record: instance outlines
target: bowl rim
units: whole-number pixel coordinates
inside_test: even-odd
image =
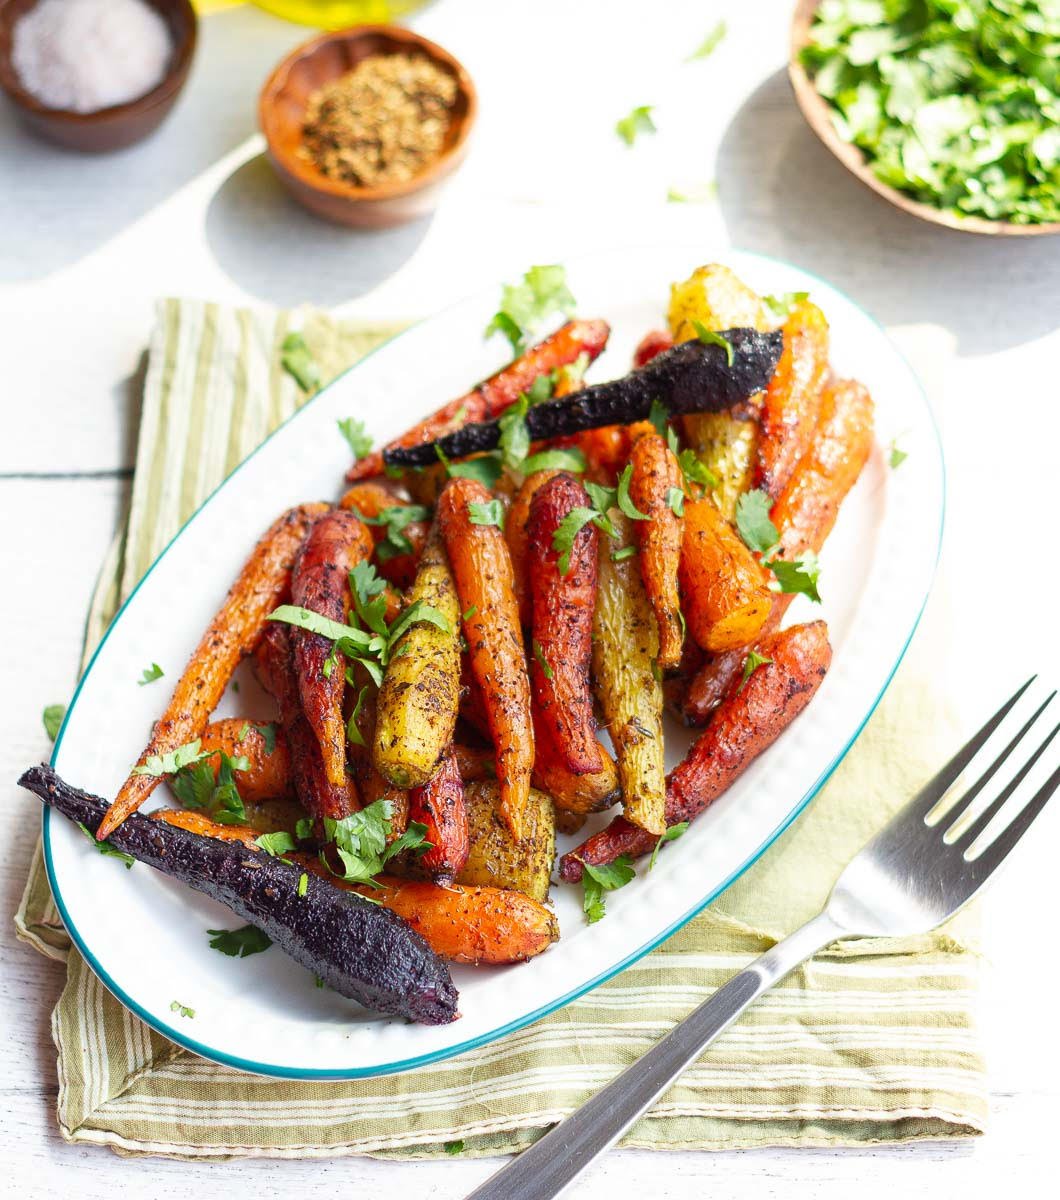
[[[1060,222],[1023,224],[971,215],[963,217],[921,201],[883,182],[871,169],[864,153],[859,147],[842,139],[834,127],[830,103],[818,91],[811,77],[802,64],[799,53],[810,42],[810,26],[822,0],[796,0],[791,22],[788,73],[798,106],[811,130],[849,172],[864,185],[895,207],[922,220],[960,232],[982,235],[1023,237],[1060,234]]]
[[[149,91],[134,99],[88,112],[80,112],[46,105],[24,88],[12,61],[10,33],[15,26],[10,14],[13,8],[12,0],[0,0],[0,32],[9,35],[0,37],[0,86],[15,103],[38,116],[62,121],[72,125],[92,125],[146,112],[170,100],[183,86],[196,49],[199,18],[191,0],[162,0],[161,4],[146,0],[157,11],[161,5],[169,11],[179,11],[185,19],[185,28],[179,37],[175,35],[171,22],[167,22],[173,41],[172,58],[161,81]],[[21,16],[37,5],[41,0],[34,0]]]
[[[477,89],[463,64],[445,48],[420,34],[399,25],[380,23],[359,25],[321,33],[300,44],[282,58],[266,79],[259,94],[258,107],[259,126],[265,138],[270,155],[279,166],[312,190],[352,202],[388,201],[410,195],[436,182],[455,166],[465,148],[478,113]],[[331,179],[313,165],[276,144],[274,125],[275,100],[297,63],[314,55],[327,44],[339,42],[352,43],[367,37],[380,35],[423,53],[450,71],[465,99],[466,111],[459,123],[454,141],[422,171],[408,180],[380,186],[363,187]]]

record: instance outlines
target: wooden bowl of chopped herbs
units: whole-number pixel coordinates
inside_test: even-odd
[[[1060,233],[1060,61],[1054,53],[1060,37],[1060,21],[1034,0],[805,0],[799,0],[793,18],[789,72],[799,106],[815,134],[857,178],[896,207],[925,220],[957,230],[990,235],[1023,236]]]
[[[259,102],[259,117],[271,160],[279,176],[297,200],[317,215],[353,227],[389,227],[425,215],[435,206],[441,185],[464,159],[477,107],[475,87],[462,65],[439,45],[399,26],[374,25],[325,33],[297,48],[278,65],[264,85]]]

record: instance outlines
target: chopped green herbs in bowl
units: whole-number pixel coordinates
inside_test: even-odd
[[[1060,230],[1060,0],[810,0],[797,9],[793,30],[792,77],[800,103],[811,124],[847,166],[878,191],[915,213],[978,232],[1054,232]]]

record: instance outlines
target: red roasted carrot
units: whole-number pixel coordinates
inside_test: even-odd
[[[519,608],[522,627],[528,627],[531,622],[531,602],[527,576],[527,547],[528,543],[527,528],[531,503],[536,492],[559,472],[550,469],[532,473],[526,477],[513,499],[505,521],[504,531],[512,563],[514,589]]]
[[[671,348],[674,344],[673,336],[669,330],[651,330],[640,341],[634,353],[633,362],[634,367],[638,368],[645,365],[659,354]]]
[[[463,616],[463,629],[472,673],[482,693],[496,756],[496,770],[500,793],[501,816],[517,840],[521,836],[524,810],[528,799],[534,752],[529,683],[509,553],[502,531],[493,524],[476,524],[471,518],[471,504],[488,504],[492,495],[476,480],[458,477],[449,480],[438,501],[437,518],[455,580]]]
[[[758,667],[744,683],[730,692],[682,763],[670,773],[667,781],[666,820],[669,826],[694,819],[725,791],[807,706],[828,670],[832,654],[825,623],[817,621],[778,632],[760,644],[761,651],[770,661]],[[636,857],[652,851],[659,838],[619,817],[561,859],[561,877],[571,883],[580,880],[585,862],[595,866],[613,862],[621,853]]]
[[[255,648],[262,635],[269,615],[289,591],[292,563],[312,521],[328,510],[324,504],[307,504],[286,511],[260,539],[192,655],[163,714],[155,724],[149,741],[136,765],[143,769],[151,758],[169,753],[201,736],[238,663]],[[159,776],[134,772],[128,777],[101,822],[97,835],[103,841],[131,814],[141,806],[161,780]]]
[[[562,471],[546,482],[533,496],[527,527],[528,582],[532,603],[533,654],[529,665],[533,704],[542,724],[550,726],[551,743],[559,750],[568,770],[574,774],[598,774],[602,768],[600,745],[597,740],[590,680],[593,620],[596,598],[598,529],[591,523],[582,526],[569,549],[561,553],[552,543],[558,529],[574,508],[591,508],[589,495],[571,474]],[[560,573],[561,557],[566,570]]]
[[[451,748],[441,762],[434,776],[426,784],[409,790],[408,820],[424,824],[428,828],[425,836],[431,847],[420,860],[436,883],[450,884],[466,864],[469,851],[469,831],[463,784],[454,752]]]
[[[498,416],[532,386],[538,376],[574,362],[585,353],[591,362],[597,358],[606,345],[610,330],[606,322],[595,320],[576,320],[567,323],[552,335],[529,349],[500,371],[463,396],[447,404],[386,447],[413,446],[435,440],[468,423],[487,421]],[[353,481],[383,474],[384,464],[382,451],[377,451],[356,462],[347,473],[347,479]]]
[[[353,513],[339,509],[326,514],[314,524],[297,557],[292,576],[292,599],[294,604],[343,624],[350,604],[349,571],[372,554],[372,541],[367,529]],[[328,780],[336,789],[344,786],[346,774],[346,734],[342,708],[345,689],[345,663],[328,662],[334,654],[334,644],[325,637],[301,628],[294,628],[291,637],[302,709],[319,743]]]

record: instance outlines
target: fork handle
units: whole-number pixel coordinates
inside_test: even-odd
[[[644,1055],[588,1101],[470,1194],[466,1200],[548,1200],[561,1194],[600,1154],[604,1153],[746,1008],[803,962],[844,933],[825,912],[820,914],[754,961],[698,1007]]]

